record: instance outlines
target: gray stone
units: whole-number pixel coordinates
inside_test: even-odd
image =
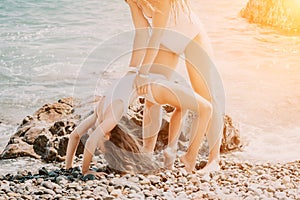
[[[62,189],[56,188],[55,187],[54,192],[57,194],[62,194],[63,193]]]
[[[118,189],[114,189],[110,194],[112,196],[118,198],[122,196],[122,190]]]
[[[268,193],[269,192],[275,193],[274,192],[276,191],[274,187],[270,186],[267,188]]]
[[[173,200],[175,198],[174,194],[170,191],[166,191],[168,192],[163,192],[163,197],[167,200]]]
[[[282,179],[282,183],[285,184],[290,183],[291,179],[290,176],[284,176]]]
[[[151,192],[148,190],[143,190],[144,195],[147,197],[148,197],[152,196]]]
[[[53,190],[45,188],[44,187],[43,191],[45,194],[49,194],[53,196],[57,194],[53,191]]]
[[[146,199],[145,198],[144,194],[140,193],[135,193],[134,194],[130,194],[127,196],[131,199],[142,200]]]
[[[46,187],[44,188],[51,189],[51,191],[54,187],[53,183],[49,181],[43,181],[41,184],[41,186]]]
[[[278,192],[275,192],[274,196],[280,200],[283,200],[287,198],[286,195],[286,193],[285,192],[281,192],[277,191]]]
[[[184,200],[188,199],[188,197],[186,193],[182,191],[178,193],[176,197],[176,200]]]
[[[161,180],[159,176],[153,175],[148,175],[148,177],[147,177],[150,181],[151,183],[155,185],[156,184],[160,183]]]
[[[138,182],[142,185],[148,185],[152,182],[147,178],[145,177],[140,181]]]
[[[71,182],[73,183],[68,184],[68,188],[74,188],[74,189],[78,187],[79,185],[79,183],[75,182]]]

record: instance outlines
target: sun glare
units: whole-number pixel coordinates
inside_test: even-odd
[[[262,0],[249,0],[246,7],[241,10],[241,16],[248,19],[252,23],[256,23],[271,27],[285,34],[300,34],[300,0],[268,0],[270,1]]]

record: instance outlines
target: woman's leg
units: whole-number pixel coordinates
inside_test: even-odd
[[[197,112],[197,116],[192,126],[192,136],[190,139],[190,144],[188,148],[187,153],[182,157],[182,161],[184,162],[186,170],[190,172],[194,169],[199,149],[205,133],[207,130],[208,124],[211,117],[212,109],[211,104],[206,100],[192,91],[179,85],[166,81],[158,81],[150,84],[151,89],[153,97],[158,104],[168,104],[173,106],[177,109],[188,109]],[[177,130],[177,135],[173,135],[173,139],[178,138],[179,130],[180,123],[178,123]],[[171,140],[170,143],[174,144],[175,140]]]
[[[220,77],[215,65],[213,63],[210,58],[201,46],[201,41],[198,35],[187,47],[185,51],[186,65],[190,80],[194,90],[201,96],[212,103],[213,111],[212,117],[207,135],[209,146],[209,158],[207,167],[215,160],[217,164],[219,160],[220,149],[222,134],[223,123],[223,119],[225,108],[225,96],[221,78]]]

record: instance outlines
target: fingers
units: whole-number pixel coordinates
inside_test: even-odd
[[[146,94],[148,93],[148,85],[144,85],[143,88],[143,93]]]
[[[148,79],[146,78],[142,78],[138,76],[137,76],[133,84],[133,88],[136,90],[138,95],[144,95],[148,93]]]
[[[148,94],[148,85],[144,85],[142,86],[137,88],[137,91],[138,95],[144,95]]]
[[[143,95],[142,87],[138,87],[137,90],[138,95]]]

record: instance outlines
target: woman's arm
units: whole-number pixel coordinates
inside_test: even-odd
[[[147,20],[144,16],[141,10],[133,0],[127,0],[127,2],[130,8],[131,12],[132,19],[135,29],[135,33],[133,45],[133,49],[130,62],[130,66],[136,67],[138,68],[141,64],[143,58],[145,54],[146,49],[150,35],[150,29],[149,31],[150,26]]]
[[[153,19],[152,24],[152,33],[150,38],[148,44],[145,56],[142,62],[141,69],[140,67],[139,73],[142,74],[148,74],[151,67],[159,50],[160,45],[164,30],[166,26],[169,19],[170,9],[171,11],[171,5],[169,0],[164,0],[162,1],[156,1],[155,5],[154,6],[155,10],[153,11],[152,18]]]

